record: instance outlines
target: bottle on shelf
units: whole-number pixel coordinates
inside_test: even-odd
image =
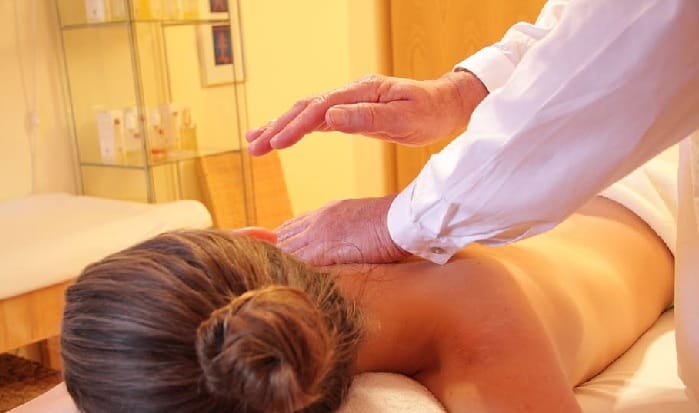
[[[126,0],[84,0],[85,4],[85,15],[87,23],[100,23],[110,21],[122,21],[128,19],[128,14]]]
[[[124,109],[124,124],[125,128],[124,133],[124,153],[125,157],[124,162],[129,165],[141,165],[143,162],[143,144],[142,129],[144,121],[143,115],[139,115],[137,110],[134,106],[133,108]]]
[[[136,20],[157,20],[162,18],[162,0],[133,0],[133,6],[134,16]],[[167,3],[172,0],[163,0]]]
[[[96,120],[99,144],[101,161],[105,163],[116,164],[123,162],[124,158],[124,140],[123,121],[121,111],[105,110],[101,110],[97,112]]]
[[[198,150],[198,146],[196,130],[196,124],[193,122],[190,108],[186,106],[182,110],[182,123],[180,127],[180,145],[182,150],[190,154],[196,154]]]
[[[151,162],[160,162],[166,159],[167,156],[165,138],[165,132],[162,126],[160,114],[157,109],[150,112],[149,127],[149,135],[148,133],[150,151],[149,156]]]
[[[182,17],[187,20],[195,20],[199,18],[199,0],[181,0]]]
[[[184,15],[182,5],[180,1],[167,0],[162,2],[162,18],[166,20],[178,20],[182,19]]]
[[[128,8],[127,10],[126,0],[107,0],[109,8],[109,19],[113,21],[122,21],[128,19]]]
[[[165,148],[167,155],[167,157],[173,159],[179,157],[180,141],[180,106],[174,103],[167,103],[159,105],[161,121],[165,136]]]
[[[104,0],[85,0],[85,7],[86,19],[87,23],[95,23],[104,22],[108,20],[108,14],[107,10],[108,4],[106,4]]]

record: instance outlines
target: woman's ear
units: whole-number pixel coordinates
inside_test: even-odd
[[[252,227],[245,227],[237,229],[232,230],[233,233],[247,236],[267,242],[276,245],[277,243],[277,235],[272,231],[262,227]]]

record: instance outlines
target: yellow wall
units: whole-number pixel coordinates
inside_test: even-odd
[[[387,50],[387,0],[263,0],[239,0],[243,33],[246,80],[247,126],[257,126],[280,114],[300,98],[341,86],[366,73],[388,71]],[[36,47],[39,64],[38,76],[40,128],[37,156],[37,189],[76,192],[75,164],[62,93],[58,37],[53,1],[8,1],[0,1],[0,77],[4,95],[0,103],[0,122],[3,132],[0,136],[0,200],[25,195],[31,191],[31,180],[29,150],[24,129],[24,117],[27,110],[22,83],[22,73],[28,74],[31,66],[32,47]],[[294,212],[299,213],[317,208],[333,199],[381,195],[385,192],[384,145],[365,138],[327,133],[311,135],[296,146],[280,152]],[[29,7],[33,3],[39,5],[37,41],[32,41]]]
[[[28,139],[25,129],[25,115],[32,107],[33,93],[37,92],[36,105],[40,123],[36,137],[36,191],[57,191],[76,192],[76,186],[71,142],[66,121],[59,59],[60,49],[58,44],[55,12],[52,1],[0,0],[0,87],[2,94],[0,101],[0,190],[0,200],[9,199],[27,195],[32,191],[31,159]],[[32,4],[38,5],[35,32],[31,10]],[[35,57],[38,61],[36,82],[31,81]]]
[[[246,74],[246,90],[249,127],[258,126],[279,115],[299,99],[341,86],[364,73],[386,71],[386,54],[378,46],[384,44],[387,31],[386,0],[336,0],[254,1],[240,0]],[[293,209],[296,214],[317,208],[334,199],[381,195],[384,191],[383,145],[366,139],[334,133],[317,133],[307,137],[295,146],[280,152],[283,167]]]

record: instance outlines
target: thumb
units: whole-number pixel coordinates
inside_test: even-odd
[[[364,134],[382,132],[388,132],[393,121],[395,109],[389,108],[386,103],[358,103],[354,104],[346,104],[333,106],[327,110],[325,117],[325,121],[330,129],[346,133],[362,133]]]

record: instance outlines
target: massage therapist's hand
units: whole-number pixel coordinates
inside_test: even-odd
[[[286,148],[296,143],[306,134],[316,131],[337,131],[364,135],[395,143],[414,146],[424,145],[460,132],[466,128],[472,112],[488,93],[486,88],[476,76],[466,71],[448,72],[438,79],[421,81],[377,75],[367,76],[351,83],[345,87],[300,101],[279,117],[262,127],[248,131],[246,137],[249,143],[248,150],[251,155],[262,155],[274,149]]]
[[[276,231],[280,248],[302,260],[315,265],[326,265],[344,263],[382,263],[398,261],[410,255],[392,242],[387,225],[387,213],[395,194],[381,198],[353,199],[333,202],[320,209],[292,219],[281,225]]]

